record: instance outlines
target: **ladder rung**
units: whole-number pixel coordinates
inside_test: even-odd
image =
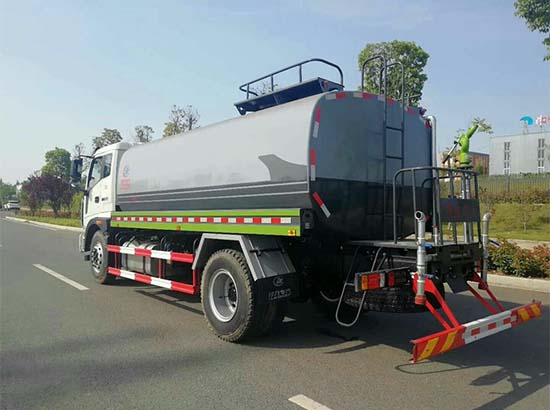
[[[398,159],[403,160],[403,157],[397,156],[386,155],[386,158],[393,159]]]
[[[390,126],[386,126],[387,129],[389,129],[397,131],[403,131],[403,128],[394,127]]]

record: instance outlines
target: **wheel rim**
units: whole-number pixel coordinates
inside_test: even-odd
[[[90,260],[93,271],[96,276],[100,274],[103,263],[103,248],[101,244],[100,243],[96,243],[92,249],[90,255]]]
[[[238,306],[238,295],[235,281],[231,273],[225,269],[218,269],[214,274],[209,285],[209,303],[213,313],[218,320],[222,322],[229,322],[234,316]]]

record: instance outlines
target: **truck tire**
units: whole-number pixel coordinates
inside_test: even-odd
[[[90,263],[92,275],[97,282],[101,284],[111,284],[115,282],[116,277],[107,273],[108,265],[108,261],[107,242],[105,237],[101,231],[94,232],[91,242],[90,249]]]
[[[201,284],[201,295],[203,310],[208,324],[211,329],[220,339],[230,342],[238,342],[256,334],[261,331],[259,323],[263,323],[263,319],[268,315],[272,315],[271,311],[256,303],[253,279],[244,256],[241,252],[231,249],[222,249],[211,255],[204,269]]]

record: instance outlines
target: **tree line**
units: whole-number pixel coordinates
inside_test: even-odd
[[[30,210],[33,215],[45,205],[49,206],[53,212],[55,217],[58,217],[62,208],[78,214],[82,194],[81,190],[72,186],[70,182],[71,160],[71,153],[63,148],[56,147],[45,153],[44,164],[41,169],[36,171],[22,183],[19,195],[21,200]],[[164,125],[162,137],[169,137],[189,131],[197,127],[200,116],[197,110],[191,105],[183,107],[173,105],[170,111],[168,120]],[[105,146],[122,141],[123,137],[118,129],[104,128],[100,135],[92,137],[92,153]],[[150,125],[139,125],[134,127],[131,139],[137,143],[147,143],[153,141],[155,132]],[[7,184],[0,180],[0,200],[3,204],[17,195],[16,185]],[[86,154],[85,143],[78,143],[73,148],[72,156],[76,158]]]

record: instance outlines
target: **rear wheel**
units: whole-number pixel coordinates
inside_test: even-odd
[[[97,231],[93,236],[91,242],[90,259],[91,271],[94,278],[99,284],[111,284],[115,282],[115,277],[107,273],[108,267],[108,261],[107,242],[105,237],[101,231]]]
[[[208,325],[217,336],[223,340],[230,342],[239,342],[251,336],[267,334],[278,322],[282,321],[281,305],[275,304],[258,304],[254,290],[254,284],[252,276],[243,254],[232,249],[223,249],[213,254],[209,259],[204,269],[201,284],[201,295],[203,309]]]

